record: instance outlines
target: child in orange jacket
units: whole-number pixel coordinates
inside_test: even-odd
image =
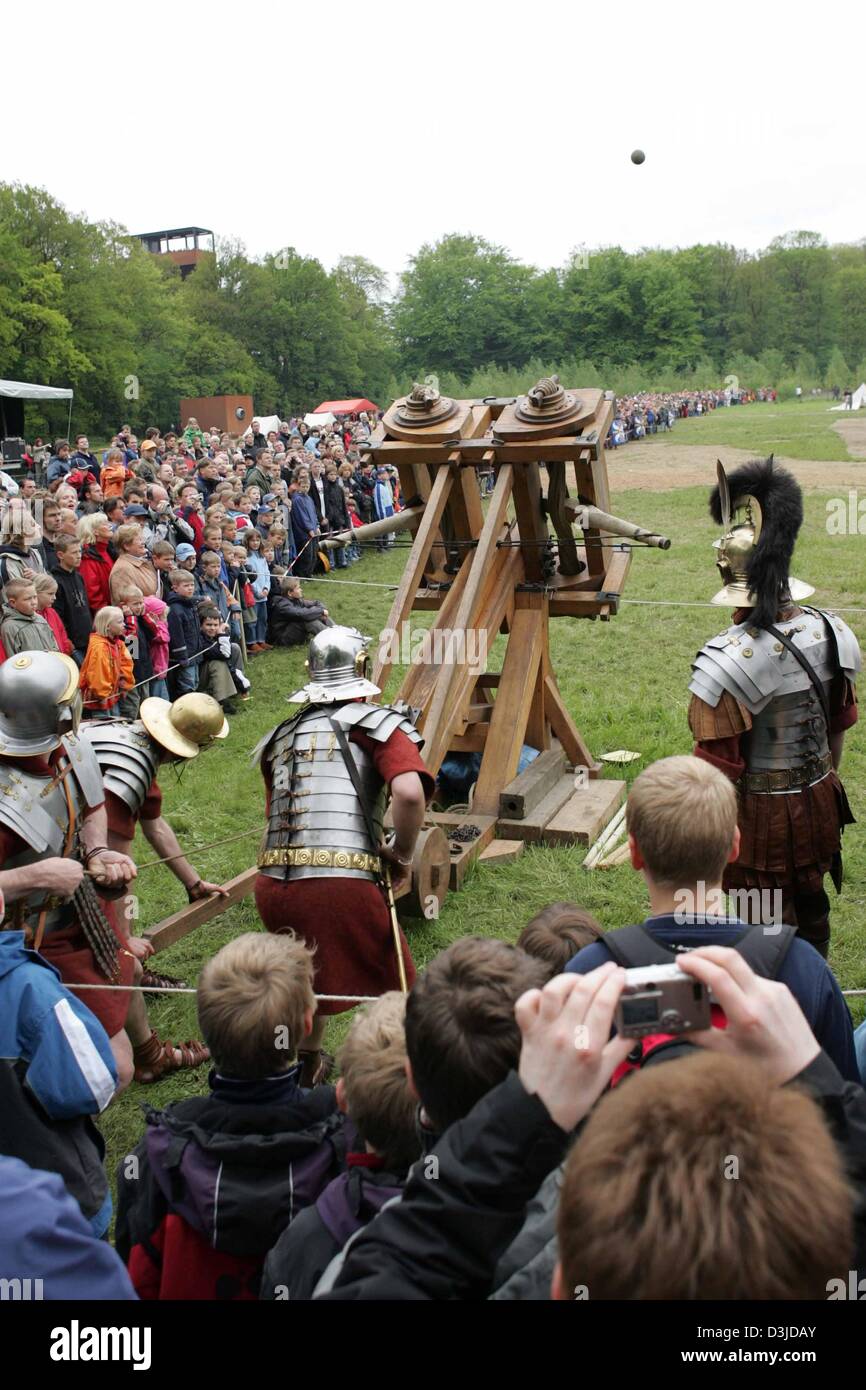
[[[80,681],[85,717],[109,719],[118,717],[120,699],[135,683],[132,659],[124,640],[125,618],[120,607],[106,606],[97,611],[80,675]]]

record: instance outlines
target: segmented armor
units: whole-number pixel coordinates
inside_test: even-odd
[[[402,710],[353,702],[345,704],[308,705],[266,737],[254,752],[269,769],[271,790],[268,824],[258,861],[262,874],[282,880],[326,876],[376,880],[380,871],[379,847],[386,804],[386,789],[370,754],[356,742],[349,745],[377,839],[372,840],[331,720],[348,734],[353,728],[384,744],[398,728],[418,746],[423,740]]]

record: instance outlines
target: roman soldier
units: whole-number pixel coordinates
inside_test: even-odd
[[[855,679],[862,662],[855,634],[837,614],[802,603],[815,589],[789,575],[791,557],[803,517],[802,493],[794,477],[770,458],[744,464],[729,476],[718,463],[718,483],[710,497],[710,514],[726,530],[718,545],[718,566],[725,585],[711,601],[734,609],[732,625],[705,645],[693,663],[689,723],[696,742],[694,753],[723,770],[734,782],[738,791],[740,843],[738,859],[727,866],[723,888],[737,891],[738,913],[742,920],[789,923],[826,958],[830,941],[829,899],[823,887],[826,874],[841,891],[841,832],[853,819],[838,771],[845,731],[857,721]]]
[[[288,698],[304,706],[264,738],[256,749],[266,786],[267,828],[258,862],[260,871],[255,890],[257,909],[268,931],[293,930],[315,948],[315,977],[317,993],[354,996],[377,995],[414,980],[415,973],[405,936],[397,928],[401,957],[398,961],[393,920],[387,899],[386,866],[395,888],[409,876],[415,843],[434,784],[418,752],[423,740],[403,709],[368,703],[382,692],[366,678],[368,641],[354,628],[332,626],[315,635],[309,645],[309,683]],[[320,1051],[326,1016],[353,1008],[351,1002],[320,1001],[313,1030],[301,1055],[303,1084],[313,1085],[326,1078],[331,1060]],[[390,790],[394,839],[383,845],[383,822]]]
[[[124,1029],[130,996],[125,987],[133,977],[133,958],[124,951],[110,902],[97,897],[96,892],[124,891],[137,872],[129,855],[109,849],[102,774],[89,746],[78,735],[81,706],[78,669],[72,659],[60,653],[35,651],[12,656],[0,666],[0,889],[5,900],[4,929],[23,930],[26,942],[56,968],[65,984],[113,984],[115,989],[81,991],[81,998],[101,1022],[111,1042],[121,1087],[132,1077],[131,1054]]]
[[[190,902],[226,891],[219,885],[203,880],[185,857],[171,827],[162,815],[162,793],[156,778],[160,764],[189,762],[216,739],[225,738],[230,730],[218,703],[209,694],[191,693],[171,703],[155,697],[143,700],[137,720],[89,721],[82,726],[80,738],[94,751],[104,781],[109,847],[125,854],[131,849],[137,824],[155,851],[184,886]],[[134,1049],[135,1080],[146,1085],[157,1081],[169,1071],[200,1066],[210,1055],[206,1045],[195,1039],[177,1045],[161,1040],[149,1024],[143,994],[134,994],[125,1025]],[[143,968],[155,948],[146,938],[133,935],[124,922],[125,945],[135,958],[134,982],[148,988],[181,988],[185,982]]]

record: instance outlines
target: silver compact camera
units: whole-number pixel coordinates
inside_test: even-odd
[[[711,1028],[711,1009],[709,993],[704,984],[682,972],[676,964],[627,969],[625,985],[617,1006],[614,1022],[620,1036],[638,1039],[654,1033],[681,1034]]]

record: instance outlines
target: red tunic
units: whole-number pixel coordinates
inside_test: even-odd
[[[270,932],[293,931],[315,949],[315,989],[318,994],[377,995],[400,988],[400,984],[390,913],[380,885],[373,881],[328,876],[280,881],[261,873],[256,881],[255,900],[262,922]],[[422,779],[429,801],[435,781],[426,769],[415,744],[398,729],[384,745],[355,730],[348,737],[370,753],[378,774],[388,786],[401,773],[416,771]],[[401,929],[400,938],[408,985],[413,985],[416,974],[409,948]],[[317,1011],[326,1016],[354,1008],[352,1003],[322,1002]],[[268,767],[263,763],[268,799],[270,792]]]
[[[81,928],[76,922],[68,927],[50,932],[43,939],[39,953],[57,969],[64,984],[68,985],[88,983],[105,985],[109,983],[99,969]],[[75,991],[76,995],[100,1021],[109,1037],[121,1031],[125,1025],[130,996],[125,988]],[[26,842],[7,826],[0,825],[0,869],[10,859],[22,853],[27,847]],[[48,760],[38,758],[3,761],[31,772],[38,776],[53,770],[54,756]],[[134,958],[121,949],[118,954],[119,986],[131,985],[134,969]],[[121,947],[124,943],[124,936],[116,921],[113,904],[100,900],[103,912]],[[15,904],[7,904],[8,912]]]

